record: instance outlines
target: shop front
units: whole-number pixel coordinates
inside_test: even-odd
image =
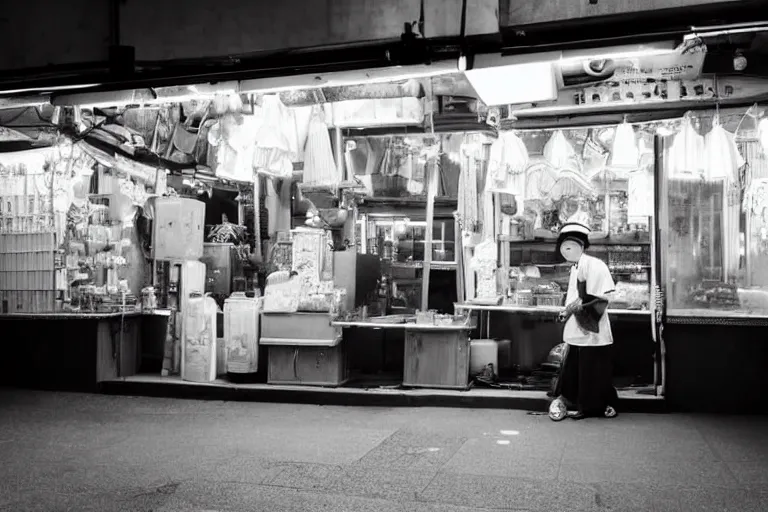
[[[768,283],[761,282],[767,223],[763,186],[768,124],[761,104],[768,88],[761,80],[704,73],[708,47],[700,35],[683,41],[513,57],[477,56],[468,70],[463,60],[416,67],[406,74],[379,70],[377,81],[344,74],[344,79],[320,88],[263,79],[125,92],[65,93],[37,111],[55,133],[45,148],[0,153],[0,253],[2,325],[10,354],[0,362],[4,384],[116,392],[225,395],[240,392],[291,400],[342,401],[330,395],[355,397],[355,402],[383,403],[394,394],[409,404],[429,396],[458,405],[474,398],[508,405],[518,398],[534,409],[545,407],[559,367],[563,307],[570,269],[554,251],[558,228],[572,220],[590,226],[590,253],[606,262],[616,285],[608,310],[615,338],[614,381],[624,401],[699,409],[764,400],[758,390],[767,352],[759,330],[768,322]]]

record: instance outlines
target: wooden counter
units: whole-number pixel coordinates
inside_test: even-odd
[[[466,390],[469,386],[469,363],[470,357],[469,332],[475,327],[471,325],[450,325],[444,326],[410,323],[392,323],[361,320],[352,322],[334,322],[333,325],[344,328],[396,329],[405,330],[405,340],[403,378],[403,385],[409,387]]]
[[[269,346],[267,383],[277,385],[297,385],[338,387],[346,383],[348,379],[347,355],[341,332],[341,327],[335,326],[329,313],[311,313],[307,312],[287,313],[271,313],[263,312],[261,324],[262,328],[260,344]]]
[[[0,359],[0,383],[19,387],[93,392],[98,390],[98,382],[136,375],[141,365],[142,341],[150,346],[155,336],[160,343],[166,334],[163,326],[159,325],[149,329],[143,329],[146,320],[152,318],[162,320],[163,310],[145,314],[133,311],[124,313],[55,312],[38,314],[17,313],[0,315],[0,328],[2,336],[4,354]]]

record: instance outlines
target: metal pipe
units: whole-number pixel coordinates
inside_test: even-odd
[[[730,35],[757,32],[768,31],[768,22],[748,22],[746,23],[741,23],[718,26],[712,26],[698,27],[692,26],[690,30],[693,33],[683,37],[687,40],[702,37],[716,37],[726,35]]]
[[[337,127],[334,130],[334,150],[337,169],[337,176],[340,181],[345,181],[346,179],[345,173],[344,144],[343,136],[341,128]]]

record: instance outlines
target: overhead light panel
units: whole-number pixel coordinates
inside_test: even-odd
[[[457,73],[459,70],[456,61],[441,61],[429,64],[406,66],[396,66],[358,70],[264,78],[244,80],[240,81],[240,91],[244,93],[271,93],[318,88],[348,86],[366,84],[395,82]]]
[[[498,106],[502,105],[551,101],[557,99],[558,92],[554,62],[559,57],[559,53],[552,53],[525,56],[503,57],[499,55],[475,55],[473,69],[467,69],[464,73],[481,100],[488,106]]]
[[[146,105],[163,103],[187,101],[199,99],[212,98],[219,95],[229,95],[239,93],[239,85],[237,81],[231,81],[212,84],[201,84],[181,86],[122,90],[118,91],[98,91],[57,95],[52,98],[52,105],[58,106],[112,107],[130,105]]]

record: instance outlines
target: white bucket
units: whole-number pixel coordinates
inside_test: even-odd
[[[498,345],[496,341],[491,339],[481,339],[470,341],[470,375],[476,375],[482,372],[486,365],[493,364],[494,374],[498,376]]]

